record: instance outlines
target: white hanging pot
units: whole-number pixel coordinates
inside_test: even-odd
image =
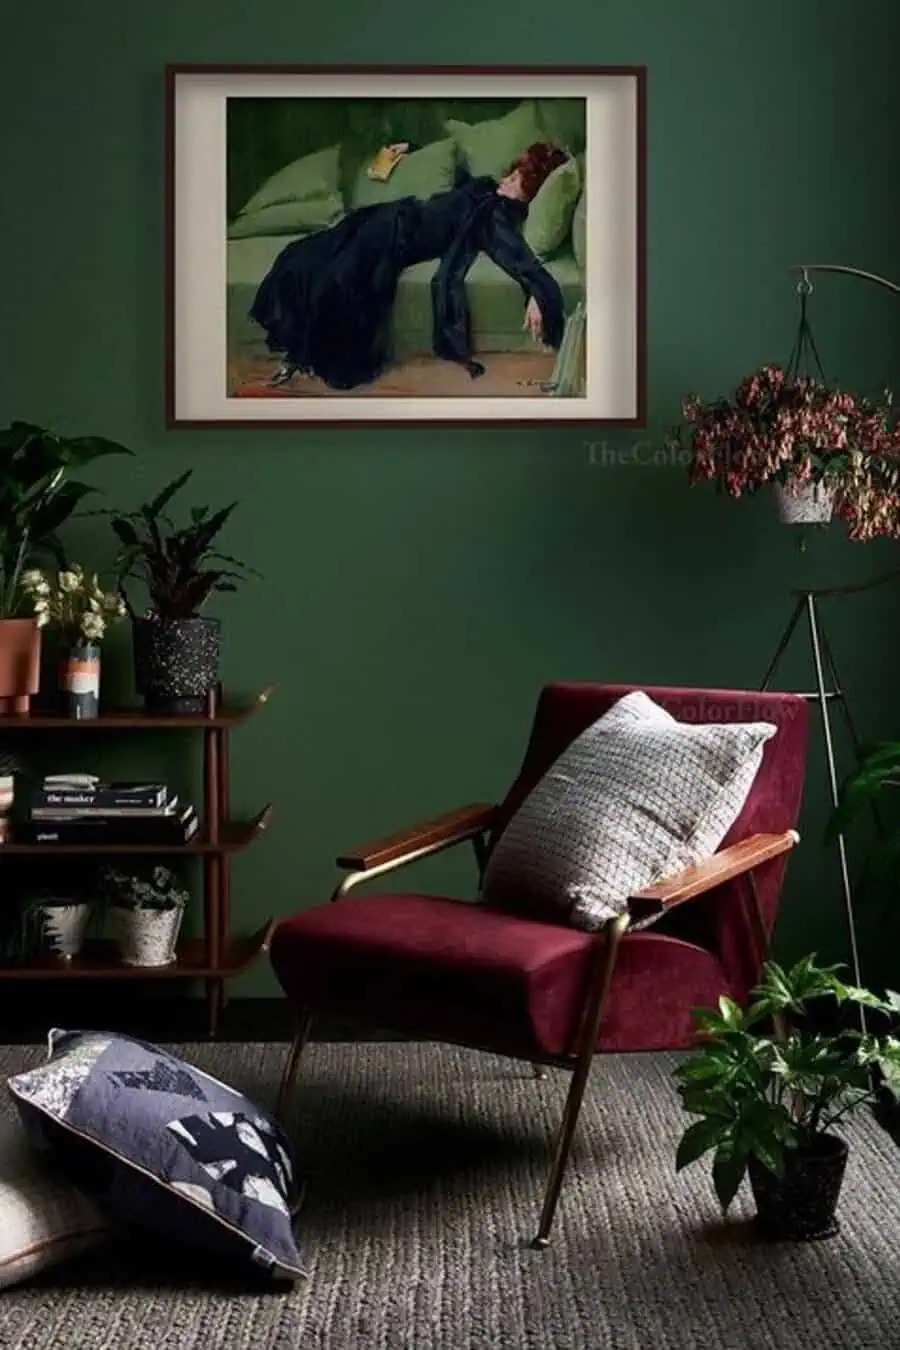
[[[168,909],[114,906],[110,908],[111,924],[122,962],[128,966],[157,967],[172,964],[176,958],[176,944],[183,917],[183,906],[179,905]]]
[[[834,496],[832,490],[819,483],[792,479],[785,483],[777,482],[775,486],[776,503],[780,520],[787,524],[825,524],[831,520],[834,506]]]
[[[63,905],[46,904],[41,906],[44,939],[51,951],[67,960],[79,954],[82,948],[90,915],[90,906],[86,903]]]

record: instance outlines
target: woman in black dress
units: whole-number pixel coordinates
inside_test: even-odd
[[[390,317],[399,277],[405,268],[428,259],[441,259],[432,280],[434,354],[464,366],[473,379],[485,371],[473,357],[464,277],[481,250],[520,285],[526,298],[524,322],[536,339],[558,349],[566,320],[560,287],[521,237],[529,204],[548,175],[568,158],[563,150],[545,142],[528,148],[499,182],[491,177],[476,177],[426,200],[410,197],[353,210],[332,226],[286,245],[261,283],[249,314],[266,331],[268,348],[284,358],[273,384],[286,384],[296,372],[312,373],[334,389],[348,389],[373,381],[391,364]]]

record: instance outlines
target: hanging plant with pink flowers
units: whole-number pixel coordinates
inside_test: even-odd
[[[743,378],[732,397],[706,402],[691,394],[682,404],[691,453],[691,482],[714,479],[725,493],[737,498],[774,482],[795,490],[802,484],[818,484],[832,496],[835,514],[846,522],[850,538],[863,541],[878,536],[900,537],[900,431],[890,394],[877,404],[806,376],[793,376],[779,365],[767,365]],[[675,433],[680,443],[684,432]]]
[[[788,365],[768,364],[742,379],[732,396],[707,402],[691,394],[683,403],[684,425],[675,432],[674,441],[680,448],[687,437],[691,455],[690,475],[692,483],[714,479],[721,490],[736,498],[773,483],[779,493],[782,518],[790,522],[826,521],[834,514],[845,522],[850,539],[863,541],[879,537],[900,538],[900,428],[890,392],[878,403],[833,387],[826,379],[808,317],[808,299],[813,290],[805,269],[797,289],[800,319]]]

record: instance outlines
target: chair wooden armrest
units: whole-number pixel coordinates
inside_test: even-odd
[[[757,834],[728,847],[711,857],[641,891],[629,899],[628,908],[630,920],[635,922],[658,916],[740,875],[750,872],[763,863],[788,852],[799,842],[799,835],[794,829],[781,834]]]
[[[385,868],[390,864],[411,860],[484,834],[493,825],[497,811],[496,804],[476,803],[452,811],[379,840],[348,850],[337,858],[337,867],[357,872],[363,872]]]

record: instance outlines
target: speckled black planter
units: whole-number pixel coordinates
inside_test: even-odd
[[[848,1145],[834,1135],[817,1136],[815,1149],[806,1151],[787,1150],[785,1173],[780,1179],[755,1159],[750,1160],[748,1170],[757,1209],[758,1225],[765,1237],[776,1240],[811,1241],[835,1236],[840,1228],[835,1214],[847,1160]]]
[[[208,693],[217,683],[219,671],[219,620],[196,617],[191,619],[161,621],[145,618],[136,620],[133,626],[134,658],[137,690],[143,695],[147,708],[175,714],[195,714],[204,712]]]

